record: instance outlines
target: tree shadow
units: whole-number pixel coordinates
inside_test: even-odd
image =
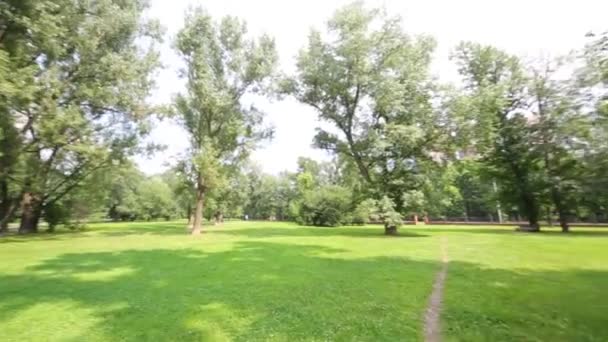
[[[437,265],[433,263],[419,263],[397,258],[343,259],[339,256],[347,250],[326,247],[255,242],[240,242],[229,250],[210,253],[193,250],[132,250],[116,253],[94,253],[66,254],[28,268],[26,274],[0,275],[0,323],[6,332],[22,336],[24,324],[18,317],[27,316],[42,305],[57,307],[71,303],[88,314],[64,326],[75,326],[87,321],[97,322],[78,335],[79,340],[101,339],[134,341],[147,340],[266,340],[270,339],[289,340],[320,339],[327,340],[368,340],[405,338],[409,340],[419,339],[422,313]],[[65,311],[48,318],[45,312],[38,312],[36,318],[38,330],[45,326],[53,327],[66,318]],[[49,340],[64,339],[47,336]]]
[[[389,239],[400,238],[427,237],[428,235],[416,233],[402,229],[399,230],[397,235],[385,235],[383,226],[373,227],[360,227],[356,226],[338,227],[321,227],[303,226],[278,228],[272,227],[257,226],[240,229],[229,228],[231,229],[214,228],[207,230],[212,233],[245,236],[251,238],[282,237],[356,237],[368,238],[372,237]]]
[[[142,235],[156,235],[163,236],[180,235],[182,236],[187,234],[187,222],[137,222],[128,224],[122,223],[110,223],[99,226],[100,225],[92,226],[88,231],[93,231],[103,236],[109,236]]]
[[[71,230],[63,227],[51,232],[41,229],[38,233],[21,235],[14,229],[7,234],[0,236],[0,243],[21,243],[31,241],[63,240],[91,236],[87,233],[93,233],[104,236],[149,235],[156,235],[165,236],[176,235],[186,235],[186,222],[108,222],[106,223],[94,223],[85,225],[83,228]]]
[[[65,240],[63,239],[79,237],[85,231],[81,230],[60,230],[52,232],[42,231],[32,234],[18,234],[16,230],[0,236],[0,243],[22,243],[32,241],[34,241]]]
[[[78,333],[69,340],[120,340],[129,341],[152,340],[351,340],[368,341],[421,340],[424,310],[439,263],[396,257],[350,258],[347,250],[313,245],[300,245],[252,241],[237,243],[227,249],[213,252],[188,249],[178,250],[163,249],[92,253],[65,254],[29,267],[24,274],[0,274],[0,323],[6,336],[23,337],[34,320],[38,331],[49,330],[44,338],[51,340],[66,340],[62,330],[76,329]],[[484,268],[472,263],[450,262],[446,287],[444,310],[442,314],[444,335],[452,340],[577,340],[607,340],[608,336],[605,314],[608,310],[608,272],[592,270],[512,270]],[[44,308],[61,308],[68,305],[71,311],[45,311]]]
[[[437,226],[430,225],[428,226],[418,226],[415,228],[408,228],[412,231],[417,232],[424,232],[461,233],[484,234],[514,235],[519,236],[545,236],[562,237],[566,238],[571,237],[608,237],[608,229],[598,228],[593,228],[582,230],[574,228],[568,233],[563,233],[556,228],[542,228],[540,232],[526,232],[516,231],[516,227],[503,227],[499,228],[488,226],[489,227],[468,228],[460,226],[451,227]]]

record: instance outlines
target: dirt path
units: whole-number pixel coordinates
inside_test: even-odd
[[[448,242],[446,237],[442,237],[440,242],[441,256],[441,268],[435,279],[433,286],[433,290],[426,310],[424,326],[425,338],[425,342],[437,342],[441,341],[440,315],[443,298],[443,293],[448,267]]]

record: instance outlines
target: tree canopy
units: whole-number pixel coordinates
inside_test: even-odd
[[[193,234],[200,233],[204,218],[220,223],[225,218],[296,220],[303,224],[329,226],[382,222],[387,234],[395,234],[404,220],[452,220],[527,221],[523,229],[535,231],[556,219],[565,233],[573,221],[606,221],[608,215],[608,32],[589,33],[586,44],[571,54],[552,58],[523,58],[490,45],[466,41],[452,47],[451,62],[461,79],[455,83],[442,82],[430,72],[436,43],[432,36],[408,34],[407,22],[381,8],[371,8],[359,0],[337,9],[322,28],[311,28],[306,44],[297,53],[292,73],[281,72],[275,41],[269,34],[251,35],[244,20],[229,15],[218,19],[199,6],[186,11],[183,26],[170,41],[182,64],[178,74],[184,85],[169,103],[154,107],[149,99],[160,62],[158,45],[164,37],[159,23],[147,17],[147,0],[10,0],[0,3],[0,230],[3,234],[17,220],[20,233],[37,232],[40,220],[46,222],[51,230],[58,226],[77,227],[87,219],[138,220],[186,218]],[[300,157],[295,168],[271,175],[249,157],[261,141],[272,138],[273,128],[264,121],[265,113],[259,109],[260,100],[281,100],[288,96],[313,109],[321,123],[311,144],[330,153],[330,162]],[[149,174],[137,168],[133,157],[155,149],[144,142],[155,114],[178,123],[187,135],[189,146],[161,174]]]

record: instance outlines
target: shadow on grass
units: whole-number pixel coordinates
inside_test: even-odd
[[[422,313],[437,265],[433,263],[420,263],[398,258],[358,259],[348,260],[339,257],[346,250],[324,247],[255,242],[238,243],[228,250],[209,253],[192,250],[154,250],[99,253],[67,254],[29,268],[24,275],[0,275],[0,325],[5,335],[20,339],[28,322],[18,320],[25,311],[29,321],[34,314],[37,332],[47,329],[58,334],[61,329],[55,329],[56,324],[77,329],[79,322],[98,322],[80,332],[79,340],[97,339],[134,341],[203,340],[266,340],[270,338],[282,340],[338,340],[419,339]],[[60,307],[67,302],[76,304],[77,308],[85,310],[88,316],[75,319],[69,311],[35,312],[41,305]],[[54,340],[64,340],[56,336],[34,336]]]
[[[394,257],[348,259],[343,257],[344,249],[310,245],[297,245],[254,241],[237,243],[228,249],[214,252],[191,250],[134,250],[115,253],[94,253],[66,254],[28,268],[24,274],[0,275],[0,323],[4,335],[20,340],[28,325],[35,321],[36,331],[47,332],[32,339],[64,340],[61,329],[81,329],[74,340],[96,339],[134,341],[199,340],[367,340],[408,341],[421,339],[423,314],[435,274],[439,267],[437,263]],[[581,270],[547,271],[487,269],[471,263],[451,262],[449,266],[443,315],[445,336],[453,340],[556,340],[563,341],[608,340],[608,328],[606,324],[608,272]],[[40,306],[61,307],[69,302],[84,312],[81,317],[65,311],[45,312]],[[93,326],[78,327],[81,322],[92,322]]]
[[[515,227],[471,227],[455,226],[451,227],[441,226],[419,226],[407,225],[400,228],[398,236],[385,236],[382,225],[374,226],[322,227],[300,226],[287,224],[283,227],[272,226],[277,223],[252,222],[250,227],[246,222],[240,222],[244,225],[243,229],[228,222],[223,226],[217,226],[207,223],[203,228],[204,232],[214,234],[224,234],[254,238],[275,237],[330,237],[335,236],[373,238],[426,237],[430,232],[453,233],[492,234],[530,236],[539,235],[561,237],[608,237],[608,229],[588,229],[574,228],[570,233],[564,234],[555,229],[551,230],[544,230],[538,233],[515,232]],[[13,233],[0,237],[0,243],[18,243],[43,240],[64,240],[91,236],[86,233],[93,233],[100,236],[117,237],[133,235],[184,236],[188,234],[185,221],[183,222],[140,222],[92,224],[81,230],[72,231],[65,229],[60,229],[53,233],[42,231],[37,234],[20,235]]]
[[[0,237],[0,243],[19,243],[31,241],[50,240],[63,240],[91,236],[87,233],[95,233],[102,236],[115,236],[138,235],[143,235],[147,234],[164,236],[179,235],[183,236],[187,234],[186,229],[186,223],[176,222],[109,222],[101,224],[97,223],[89,224],[81,229],[71,230],[61,227],[53,232],[49,232],[42,230],[34,234],[28,234],[22,235],[18,234],[16,230],[12,230],[10,233]]]
[[[52,232],[48,232],[44,230],[34,234],[18,234],[16,230],[14,230],[6,234],[0,236],[0,243],[22,243],[30,241],[38,241],[45,240],[43,241],[54,240],[61,240],[67,238],[72,238],[80,236],[85,231],[79,230],[66,230],[62,229]]]
[[[528,236],[536,236],[534,235],[561,237],[608,237],[608,229],[602,228],[571,228],[570,233],[563,233],[556,228],[546,228],[548,227],[541,228],[541,232],[522,232],[516,231],[516,227],[491,227],[493,226],[474,228],[470,228],[459,226],[450,227],[429,225],[431,226],[417,226],[414,228],[408,228],[410,231],[418,233],[426,231],[452,233],[492,234]]]
[[[382,226],[374,227],[359,227],[355,226],[343,227],[322,227],[300,226],[285,228],[265,227],[257,227],[237,229],[212,228],[208,231],[212,233],[242,236],[253,238],[278,237],[357,237],[368,238],[373,237],[390,239],[399,238],[428,237],[428,235],[401,229],[398,231],[398,235],[392,235],[388,236],[384,234],[384,229]]]

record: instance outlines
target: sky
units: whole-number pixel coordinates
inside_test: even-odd
[[[467,40],[489,44],[526,58],[559,56],[584,45],[586,32],[607,30],[608,1],[602,0],[457,0],[387,0],[381,1],[367,0],[368,7],[385,7],[390,14],[402,16],[405,31],[411,34],[425,34],[433,36],[438,44],[431,69],[434,76],[443,82],[459,82],[455,67],[449,59],[450,52],[460,41]],[[171,42],[183,24],[184,13],[191,6],[202,6],[217,19],[225,15],[233,15],[246,20],[251,35],[266,33],[274,36],[281,63],[281,71],[293,73],[296,53],[306,44],[309,31],[313,27],[323,30],[326,22],[336,9],[350,2],[345,0],[164,0],[152,0],[147,16],[159,19],[166,31],[165,41],[160,48],[162,62],[165,66],[157,75],[157,86],[151,97],[152,103],[169,104],[174,94],[183,90],[183,81],[178,78],[177,73],[181,66],[181,61],[171,48]],[[314,110],[290,98],[279,100],[257,99],[255,105],[267,112],[265,122],[275,127],[275,136],[271,141],[265,142],[252,154],[251,159],[269,173],[276,174],[284,170],[295,171],[297,158],[303,156],[321,160],[330,159],[329,155],[311,146],[316,127],[321,125]],[[147,140],[167,147],[150,158],[137,157],[138,166],[148,175],[164,171],[188,145],[187,134],[176,124],[169,121],[158,122]]]

